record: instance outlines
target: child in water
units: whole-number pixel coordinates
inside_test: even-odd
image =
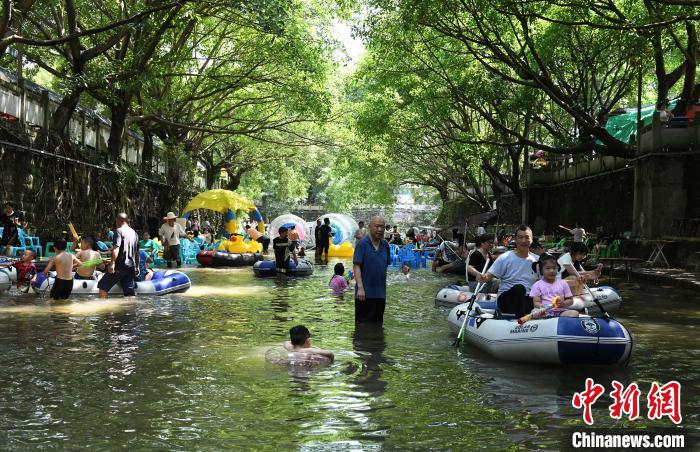
[[[290,341],[284,343],[284,347],[287,351],[291,352],[306,353],[323,357],[329,359],[332,363],[334,359],[333,352],[326,350],[312,347],[310,339],[311,335],[308,329],[304,325],[299,325],[291,328],[289,332],[290,334]]]
[[[337,263],[334,267],[334,274],[329,283],[329,287],[333,290],[333,294],[336,295],[342,296],[344,292],[348,286],[345,276],[345,271],[343,263]]]
[[[33,262],[34,256],[34,252],[31,250],[25,250],[22,256],[21,261],[17,262],[9,262],[0,264],[0,266],[11,266],[15,268],[17,272],[17,289],[24,293],[28,292],[33,278],[36,274],[36,268]]]
[[[530,294],[533,300],[534,308],[532,312],[535,319],[536,312],[540,318],[542,308],[548,309],[544,315],[546,318],[559,317],[578,317],[579,314],[577,310],[565,309],[573,304],[573,297],[571,289],[566,281],[556,278],[560,268],[555,257],[545,253],[540,256],[539,261],[532,264],[533,271],[538,271],[542,275],[542,279],[536,282],[532,287]],[[553,304],[555,297],[560,297],[561,302],[558,307],[554,308]]]

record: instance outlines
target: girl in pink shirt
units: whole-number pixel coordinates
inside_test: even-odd
[[[579,317],[578,311],[565,308],[572,305],[573,301],[573,296],[570,288],[566,281],[556,278],[559,271],[559,265],[554,257],[548,254],[542,254],[537,262],[533,263],[533,269],[538,270],[542,275],[542,279],[536,282],[532,287],[530,294],[534,302],[533,318],[541,317],[541,308],[548,309],[544,314],[545,318],[560,317]],[[553,308],[553,302],[556,297],[560,298],[559,307]]]
[[[345,290],[348,286],[347,282],[344,276],[345,271],[343,263],[337,263],[334,267],[334,275],[329,282],[329,287],[333,290],[333,294],[336,295],[342,296]]]

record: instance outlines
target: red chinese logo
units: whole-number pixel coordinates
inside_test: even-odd
[[[681,384],[675,380],[660,386],[657,382],[652,383],[647,399],[648,403],[647,417],[651,420],[660,419],[667,417],[676,424],[680,424],[682,420],[680,400]],[[612,380],[613,390],[609,393],[613,401],[609,408],[610,417],[614,419],[621,419],[625,414],[629,420],[635,420],[640,416],[639,399],[641,392],[637,384],[633,383],[626,387],[620,382]],[[587,378],[585,384],[585,391],[574,393],[572,400],[573,407],[577,409],[583,409],[583,419],[586,424],[593,425],[592,407],[598,399],[605,391],[603,386],[595,383],[593,379]]]
[[[647,397],[648,401],[648,419],[660,419],[666,415],[676,424],[680,424],[682,420],[680,405],[680,392],[681,384],[676,381],[672,381],[660,386],[656,382],[652,383],[650,391]]]
[[[639,417],[639,397],[641,392],[636,383],[632,383],[629,387],[625,388],[623,384],[613,379],[612,384],[614,389],[610,394],[614,401],[609,407],[610,417],[614,419],[620,419],[623,414],[627,414],[629,420],[633,420]]]
[[[575,393],[572,400],[572,405],[578,409],[584,408],[583,418],[587,425],[593,425],[592,406],[596,401],[605,391],[603,385],[595,384],[593,378],[587,378],[585,385],[586,389],[580,393]]]

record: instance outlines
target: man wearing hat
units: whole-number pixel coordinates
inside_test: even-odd
[[[172,267],[172,260],[176,261],[177,268],[181,267],[180,248],[180,237],[185,237],[186,235],[185,231],[180,224],[176,223],[175,219],[178,217],[172,212],[168,212],[165,218],[166,222],[159,228],[159,235],[162,239],[162,244],[167,245],[164,254],[168,269]]]

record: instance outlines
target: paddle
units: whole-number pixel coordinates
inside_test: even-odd
[[[72,236],[74,240],[74,245],[77,247],[79,243],[79,237],[72,223],[68,223],[68,227]]]
[[[583,284],[586,289],[590,295],[593,301],[598,307],[601,311],[603,315],[606,319],[610,319],[611,317],[596,298],[584,280]],[[580,274],[579,273],[576,268],[572,265],[572,268],[576,277],[581,278]]]
[[[486,285],[488,283],[478,283],[472,296],[468,301],[469,305],[468,304],[467,310],[464,314],[464,319],[457,337],[452,345],[458,348],[465,333],[465,329],[467,320],[471,311],[477,295]],[[483,270],[485,274],[487,270],[492,261],[488,260]]]
[[[518,319],[517,322],[520,325],[534,318],[540,318],[547,315],[545,314],[551,310],[559,307],[559,303],[561,298],[560,296],[556,296],[553,300],[553,305],[547,308],[542,308],[528,314]]]

